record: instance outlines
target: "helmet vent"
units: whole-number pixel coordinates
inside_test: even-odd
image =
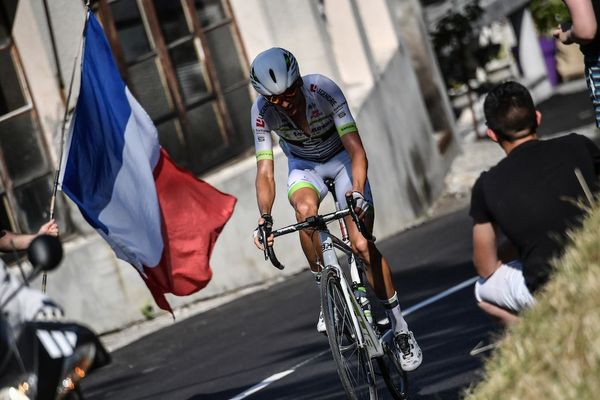
[[[273,70],[271,69],[269,69],[269,74],[272,79],[274,83],[277,83],[277,81]]]

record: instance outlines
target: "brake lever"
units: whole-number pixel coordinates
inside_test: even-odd
[[[263,251],[265,259],[265,261],[269,260],[267,248],[268,246],[268,241],[267,239],[270,233],[270,229],[268,227],[266,223],[264,223],[260,225],[259,224],[260,240],[263,245]],[[269,232],[266,231],[269,230]]]
[[[356,203],[351,193],[345,195],[348,206],[350,214],[358,229],[361,234],[370,242],[375,242],[376,238],[367,230],[365,225],[359,218],[355,210]]]

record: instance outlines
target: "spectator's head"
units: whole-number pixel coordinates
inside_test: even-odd
[[[527,88],[516,82],[510,81],[498,85],[491,90],[487,95],[484,104],[484,112],[488,129],[488,136],[499,142],[505,141],[510,142],[535,134],[540,120],[541,115],[536,110],[531,96]]]

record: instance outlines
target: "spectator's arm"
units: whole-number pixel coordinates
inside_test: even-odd
[[[1,232],[0,243],[0,251],[5,252],[9,252],[15,250],[25,250],[29,245],[36,235],[24,234],[18,234],[8,231],[4,230]]]
[[[597,23],[593,7],[591,0],[564,0],[571,16],[572,24],[569,29],[557,29],[553,31],[553,36],[565,44],[569,44],[573,43],[584,44],[591,42],[596,37]]]
[[[41,226],[37,234],[19,234],[4,230],[0,231],[0,251],[5,252],[9,252],[15,250],[26,250],[36,236],[43,234],[54,236],[58,236],[58,226],[54,219]]]
[[[491,222],[480,223],[474,222],[473,227],[473,262],[478,275],[485,278],[489,277],[502,264],[498,256],[498,250],[496,242],[496,234],[494,226]]]

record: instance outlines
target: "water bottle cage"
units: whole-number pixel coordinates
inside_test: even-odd
[[[355,297],[362,309],[365,316],[370,324],[373,324],[373,321],[371,309],[370,302],[367,296],[366,289],[364,285],[355,282],[350,286],[352,286],[353,292]]]
[[[366,289],[363,285],[355,282],[351,285],[355,297],[357,301],[365,313],[366,316],[370,318],[371,314],[370,306],[370,302],[367,296]]]

